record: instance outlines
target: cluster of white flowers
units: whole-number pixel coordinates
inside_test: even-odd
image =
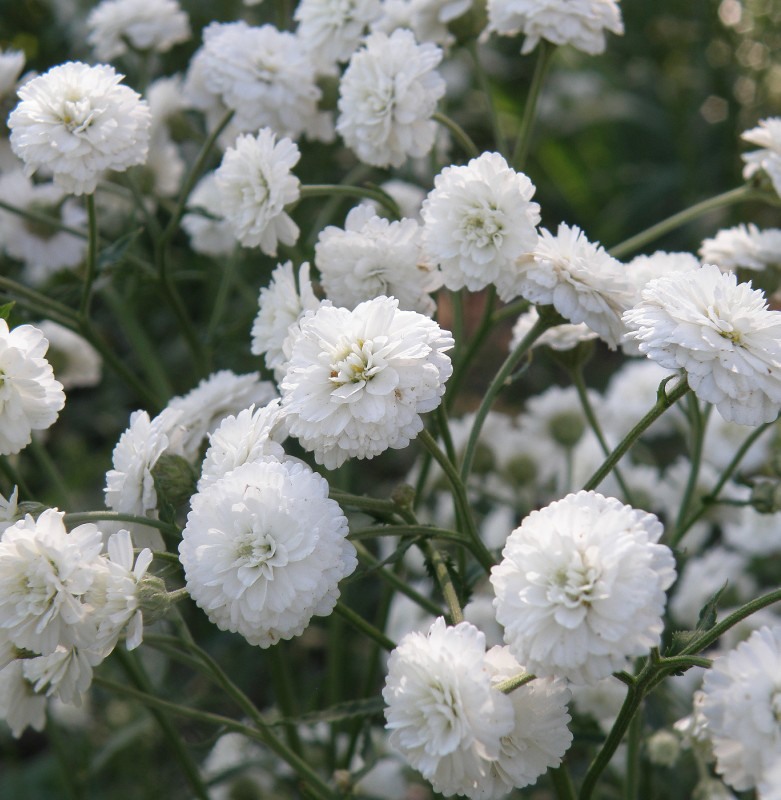
[[[134,564],[132,543],[127,530],[111,536],[105,553],[102,532],[93,524],[80,525],[67,533],[62,512],[46,508],[36,520],[28,515],[5,530],[0,538],[0,716],[18,737],[28,725],[40,730],[45,722],[46,697],[57,697],[67,703],[78,703],[92,681],[92,669],[114,649],[124,631],[129,650],[139,645],[143,631],[138,588],[152,559],[150,551],[142,550]]]

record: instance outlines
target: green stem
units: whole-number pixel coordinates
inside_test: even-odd
[[[610,255],[619,259],[640,249],[664,235],[713,210],[749,200],[763,199],[764,195],[746,184],[702,201],[661,221],[615,246],[609,250]]]
[[[177,526],[171,523],[139,516],[117,512],[97,510],[97,511],[74,512],[65,514],[64,521],[69,528],[82,524],[103,521],[127,522],[154,528],[174,536],[180,536],[180,531]]]
[[[563,764],[549,772],[557,800],[575,800],[576,796],[575,791],[569,771],[564,764]]]
[[[0,471],[8,478],[11,483],[17,487],[19,492],[23,498],[32,499],[33,496],[25,480],[17,468],[12,464],[9,456],[0,456]],[[13,493],[13,489],[10,490],[9,497]]]
[[[637,800],[639,788],[640,768],[640,748],[642,733],[642,714],[636,713],[631,721],[628,729],[626,760],[627,770],[624,785],[624,800]]]
[[[377,515],[381,517],[391,517],[397,515],[399,510],[396,504],[390,500],[386,500],[364,496],[360,496],[337,490],[332,488],[329,493],[330,498],[337,502],[341,506],[345,506],[366,512],[371,515]]]
[[[220,273],[220,278],[209,321],[207,328],[206,337],[207,342],[211,345],[214,339],[215,334],[225,308],[233,283],[236,270],[236,256],[235,251],[232,255],[225,259],[225,261],[219,265]]]
[[[334,610],[350,624],[358,630],[365,634],[371,639],[389,652],[396,648],[396,643],[351,609],[339,600]]]
[[[282,648],[281,642],[267,650],[274,689],[274,695],[283,716],[288,719],[294,719],[298,714],[296,703],[295,694],[292,683],[292,672],[285,658],[285,654]],[[288,746],[301,757],[303,749],[295,724],[286,724],[284,728]]]
[[[495,684],[492,688],[503,693],[508,694],[536,679],[536,675],[524,672]]]
[[[530,145],[532,127],[537,104],[548,69],[555,51],[555,47],[544,40],[539,40],[537,57],[532,78],[511,161],[513,167],[518,171],[523,170]]]
[[[657,401],[653,408],[636,424],[584,486],[584,490],[591,490],[596,489],[634,443],[642,434],[656,419],[689,391],[689,387],[685,379],[682,379],[668,395],[664,381],[657,394]]]
[[[379,189],[351,185],[335,184],[311,184],[301,186],[301,200],[316,197],[326,197],[343,196],[371,199],[383,206],[396,220],[402,217],[397,204],[387,193]]]
[[[486,100],[488,104],[488,109],[494,136],[496,149],[499,153],[506,154],[506,146],[497,109],[491,89],[490,82],[481,62],[477,40],[471,40],[467,47],[473,59],[475,67],[475,72],[482,95]]]
[[[462,534],[449,530],[427,525],[394,525],[361,529],[349,533],[348,539],[353,542],[384,536],[413,536],[453,542],[468,547],[473,543]]]
[[[59,220],[49,215],[32,209],[20,208],[4,201],[0,199],[0,209],[21,217],[39,225],[43,225],[79,238],[83,239],[87,238],[87,231],[80,229],[71,227],[63,223]]]
[[[98,235],[98,229],[94,194],[85,196],[88,216],[88,247],[86,265],[86,270],[79,312],[80,317],[85,320],[89,318],[93,286],[97,271]]]
[[[67,327],[78,330],[78,321],[75,312],[63,304],[17,282],[4,276],[0,276],[0,289],[10,295],[15,296],[25,301],[25,305],[50,318],[55,318]]]
[[[60,509],[71,507],[70,495],[70,491],[59,468],[51,457],[46,447],[38,436],[33,435],[30,444],[30,449],[41,470],[48,478],[54,491],[56,499],[55,504]]]
[[[687,398],[688,413],[690,425],[690,443],[689,447],[690,467],[687,481],[677,517],[674,530],[679,530],[682,526],[689,513],[689,507],[696,491],[700,468],[705,425],[697,398],[694,394],[689,394]]]
[[[449,609],[450,624],[455,625],[464,620],[463,612],[449,571],[442,555],[428,540],[420,547],[429,559],[433,567],[434,575]]]
[[[462,127],[447,115],[441,112],[435,112],[431,118],[440,124],[449,131],[470,159],[479,156],[481,152],[475,143]]]

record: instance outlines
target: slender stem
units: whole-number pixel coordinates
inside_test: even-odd
[[[79,312],[80,317],[85,320],[89,318],[93,286],[97,271],[98,235],[98,228],[94,194],[87,194],[86,199],[88,218],[88,246],[85,275]]]
[[[17,207],[5,201],[0,200],[0,209],[6,211],[37,224],[41,224],[82,239],[88,238],[85,230],[74,228],[63,223],[59,220],[47,214],[31,209]]]
[[[575,791],[569,771],[563,763],[562,765],[550,771],[551,780],[556,794],[557,800],[575,800],[576,796]]]
[[[501,128],[501,124],[488,77],[483,67],[480,57],[478,44],[476,40],[471,40],[467,47],[473,59],[475,67],[475,71],[482,94],[488,104],[488,108],[494,136],[495,146],[498,152],[506,154],[506,144],[503,133]]]
[[[35,290],[18,283],[12,279],[0,275],[0,289],[10,295],[14,295],[25,300],[27,305],[45,316],[51,317],[55,315],[61,320],[65,320],[63,324],[72,329],[77,329],[77,317],[74,311],[63,304]]]
[[[462,127],[449,116],[441,112],[435,112],[431,118],[440,124],[449,131],[470,159],[479,156],[481,152],[475,143]]]
[[[33,496],[24,478],[14,464],[12,464],[9,456],[0,456],[0,471],[8,478],[11,483],[15,485],[24,498],[32,498]],[[13,493],[12,489],[9,495]]]
[[[426,525],[397,525],[360,529],[349,534],[348,539],[353,542],[360,540],[375,538],[383,536],[412,536],[449,541],[469,547],[472,543],[467,537],[454,531]]]
[[[396,647],[396,643],[343,603],[338,601],[334,610],[337,613],[358,630],[365,634],[375,642],[388,651],[392,651]]]
[[[60,470],[50,455],[44,444],[38,436],[33,435],[30,444],[30,449],[41,470],[48,478],[54,490],[56,498],[56,504],[60,509],[71,507],[70,495],[70,491],[64,478]]]
[[[397,514],[399,509],[393,501],[363,496],[355,495],[332,488],[329,493],[329,497],[341,505],[363,511],[371,515],[388,516],[393,516]]]
[[[351,185],[335,184],[312,184],[301,186],[301,199],[316,197],[327,197],[342,196],[364,198],[374,200],[385,208],[394,218],[398,219],[402,216],[396,202],[385,192],[379,189]]]
[[[749,200],[763,199],[764,195],[752,188],[749,184],[745,184],[697,203],[653,225],[647,229],[633,236],[610,249],[610,255],[616,258],[621,258],[640,249],[664,235],[713,210]]]
[[[555,50],[554,46],[544,40],[539,40],[537,57],[528,94],[516,140],[511,163],[517,171],[523,170],[530,145],[531,137],[531,132],[537,104],[545,78]]]
[[[687,398],[688,413],[690,424],[690,437],[689,450],[690,466],[688,479],[686,484],[676,520],[675,527],[676,531],[680,529],[688,515],[689,508],[696,491],[700,468],[705,425],[697,398],[694,394],[689,394]]]
[[[642,717],[641,713],[636,713],[630,722],[627,739],[626,765],[626,776],[624,784],[624,800],[637,800],[639,788],[640,768],[640,748],[642,733]]]
[[[492,688],[493,688],[503,693],[508,694],[536,679],[534,674],[524,672],[495,684]]]
[[[213,305],[207,328],[206,337],[207,342],[211,345],[224,311],[227,300],[230,294],[233,283],[236,270],[236,256],[235,252],[227,258],[219,265],[220,275],[219,283]]]
[[[110,511],[97,510],[91,511],[66,513],[64,519],[66,526],[71,527],[86,523],[105,521],[128,522],[158,529],[162,532],[177,536],[181,534],[179,529],[171,523],[145,517]]]
[[[463,612],[449,571],[442,555],[430,542],[425,542],[421,548],[431,562],[434,570],[434,575],[449,609],[450,613],[450,623],[456,625],[464,620]]]
[[[437,424],[437,430],[445,448],[445,453],[447,457],[453,465],[457,464],[457,455],[448,422],[447,410],[444,404],[440,403],[435,412],[435,417]]]
[[[294,689],[292,683],[292,674],[280,641],[276,646],[268,648],[268,655],[274,689],[274,695],[283,716],[288,719],[294,719],[298,713]],[[295,725],[287,724],[285,730],[288,746],[299,756],[303,754],[303,748]]]
[[[603,481],[633,444],[656,419],[689,391],[689,387],[685,379],[682,379],[668,395],[664,383],[657,394],[657,401],[653,408],[635,425],[583,487],[586,490],[594,490]]]

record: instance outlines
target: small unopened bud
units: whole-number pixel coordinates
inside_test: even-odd
[[[145,575],[138,584],[137,591],[138,606],[142,613],[145,624],[151,624],[165,617],[173,602],[177,598],[176,594],[172,597],[162,579],[153,575]]]
[[[416,493],[414,487],[408,484],[399,484],[393,491],[391,495],[391,499],[398,507],[406,509],[411,509],[414,505]]]
[[[648,760],[655,765],[665,767],[670,767],[675,764],[679,756],[681,749],[681,744],[679,739],[673,732],[665,730],[661,730],[654,733],[647,741],[647,746]]]
[[[179,455],[164,453],[158,460],[152,470],[152,474],[158,499],[158,507],[163,517],[169,517],[195,493],[197,477],[193,468],[188,461]]]
[[[524,455],[518,455],[511,459],[506,466],[505,471],[514,485],[523,486],[533,483],[537,479],[538,468],[536,463],[531,457]]]
[[[752,488],[750,502],[753,507],[759,512],[769,514],[781,510],[781,483],[768,480],[763,480],[755,483]]]
[[[585,429],[585,424],[583,419],[579,414],[569,412],[559,414],[553,417],[549,423],[549,431],[554,440],[559,444],[568,449],[574,447],[582,437]]]

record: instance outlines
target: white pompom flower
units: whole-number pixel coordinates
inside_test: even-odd
[[[673,274],[651,281],[641,294],[643,300],[623,316],[629,331],[628,336],[637,340],[640,351],[667,369],[685,371],[689,386],[701,400],[714,404],[721,415],[728,421],[755,426],[775,420],[781,408],[781,312],[769,309],[764,294],[747,283],[739,283],[734,273],[722,273],[716,265],[704,265],[701,269],[681,274]]]
[[[396,299],[382,296],[358,305],[354,310],[325,306],[302,320],[299,333],[294,341],[286,375],[281,385],[283,407],[289,432],[298,439],[306,450],[314,452],[315,460],[333,470],[351,457],[372,458],[389,448],[405,448],[424,426],[420,415],[437,408],[445,389],[445,383],[452,373],[452,365],[446,353],[454,344],[451,335],[426,316],[410,311],[400,311]]]
[[[506,36],[514,36],[522,32],[525,38],[521,52],[525,54],[531,52],[542,38],[557,45],[570,45],[593,56],[605,51],[605,30],[621,35],[624,31],[618,0],[489,0],[488,5],[489,24],[487,30]]]
[[[124,55],[128,50],[128,44],[138,51],[167,52],[175,45],[188,40],[190,36],[189,17],[175,0],[104,0],[94,7],[87,18],[88,41],[92,46],[98,59],[106,61]]]
[[[504,560],[492,569],[491,582],[494,588],[497,621],[505,627],[505,640],[515,658],[537,676],[562,676],[575,683],[592,683],[626,667],[628,657],[644,655],[660,643],[666,597],[665,592],[675,579],[675,562],[669,547],[658,544],[663,528],[657,517],[594,492],[580,491],[530,514],[509,536],[502,554]]]
[[[485,663],[485,636],[468,621],[449,628],[440,616],[431,626],[427,634],[413,632],[406,635],[390,655],[383,697],[387,705],[385,712],[391,745],[400,751],[411,765],[430,781],[435,791],[445,795],[462,794],[472,798],[488,797],[481,789],[493,765],[500,757],[502,738],[511,734],[514,722],[512,702],[508,696],[492,688],[490,671]]]
[[[330,615],[339,597],[338,581],[352,573],[357,564],[354,547],[347,541],[347,522],[337,503],[328,498],[328,482],[301,462],[282,462],[271,459],[241,465],[193,497],[179,551],[191,597],[220,629],[241,633],[250,644],[266,647],[301,634],[313,617]]]
[[[388,35],[377,32],[366,37],[363,48],[353,55],[340,83],[339,112],[336,130],[363,163],[381,167],[402,165],[408,157],[421,157],[427,155],[435,144],[436,124],[432,119],[439,100],[445,93],[445,82],[435,69],[442,59],[442,49],[429,42],[418,45],[411,30],[399,29]]]
[[[762,627],[730,652],[716,659],[704,677],[700,710],[705,723],[704,734],[711,741],[716,759],[716,770],[730,786],[740,791],[748,790],[766,782],[770,774],[778,773],[781,762],[781,728],[778,722],[781,697],[781,627]]]
[[[228,148],[215,175],[224,215],[240,243],[246,247],[258,247],[268,255],[276,255],[278,242],[292,246],[299,237],[299,229],[284,208],[300,198],[300,182],[291,172],[301,156],[296,144],[286,138],[277,141],[274,133],[265,127],[256,136],[240,135],[233,147]]]
[[[764,171],[770,179],[777,194],[781,195],[781,117],[774,117],[760,120],[758,126],[743,133],[741,138],[751,144],[758,145],[760,149],[747,153],[742,156],[745,163],[743,174],[744,178],[749,179],[759,172]]]
[[[122,172],[132,166],[144,163],[148,153],[151,119],[149,108],[136,92],[119,82],[124,78],[108,65],[91,66],[78,62],[66,62],[31,80],[19,89],[20,102],[8,118],[11,146],[15,154],[25,162],[27,175],[31,175],[39,169],[52,175],[56,183],[69,193],[77,195],[94,193],[98,180],[107,169]]]
[[[43,430],[49,428],[56,420],[65,403],[65,395],[60,384],[55,378],[51,366],[45,357],[49,345],[41,330],[31,325],[21,325],[10,331],[5,320],[0,318],[0,455],[16,454],[31,442],[33,430]]]
[[[441,267],[446,287],[454,291],[465,287],[471,291],[478,291],[493,283],[497,285],[500,297],[507,299],[514,297],[512,272],[514,263],[534,249],[538,239],[536,227],[540,220],[540,206],[531,201],[536,188],[526,175],[514,171],[499,153],[484,153],[464,166],[448,166],[436,177],[434,189],[430,192],[422,207],[424,249],[430,259]]]
[[[781,228],[760,229],[754,224],[741,224],[732,228],[719,230],[715,237],[704,240],[699,251],[703,262],[718,265],[722,271],[735,271],[739,269],[762,271],[769,267],[781,264]]]

